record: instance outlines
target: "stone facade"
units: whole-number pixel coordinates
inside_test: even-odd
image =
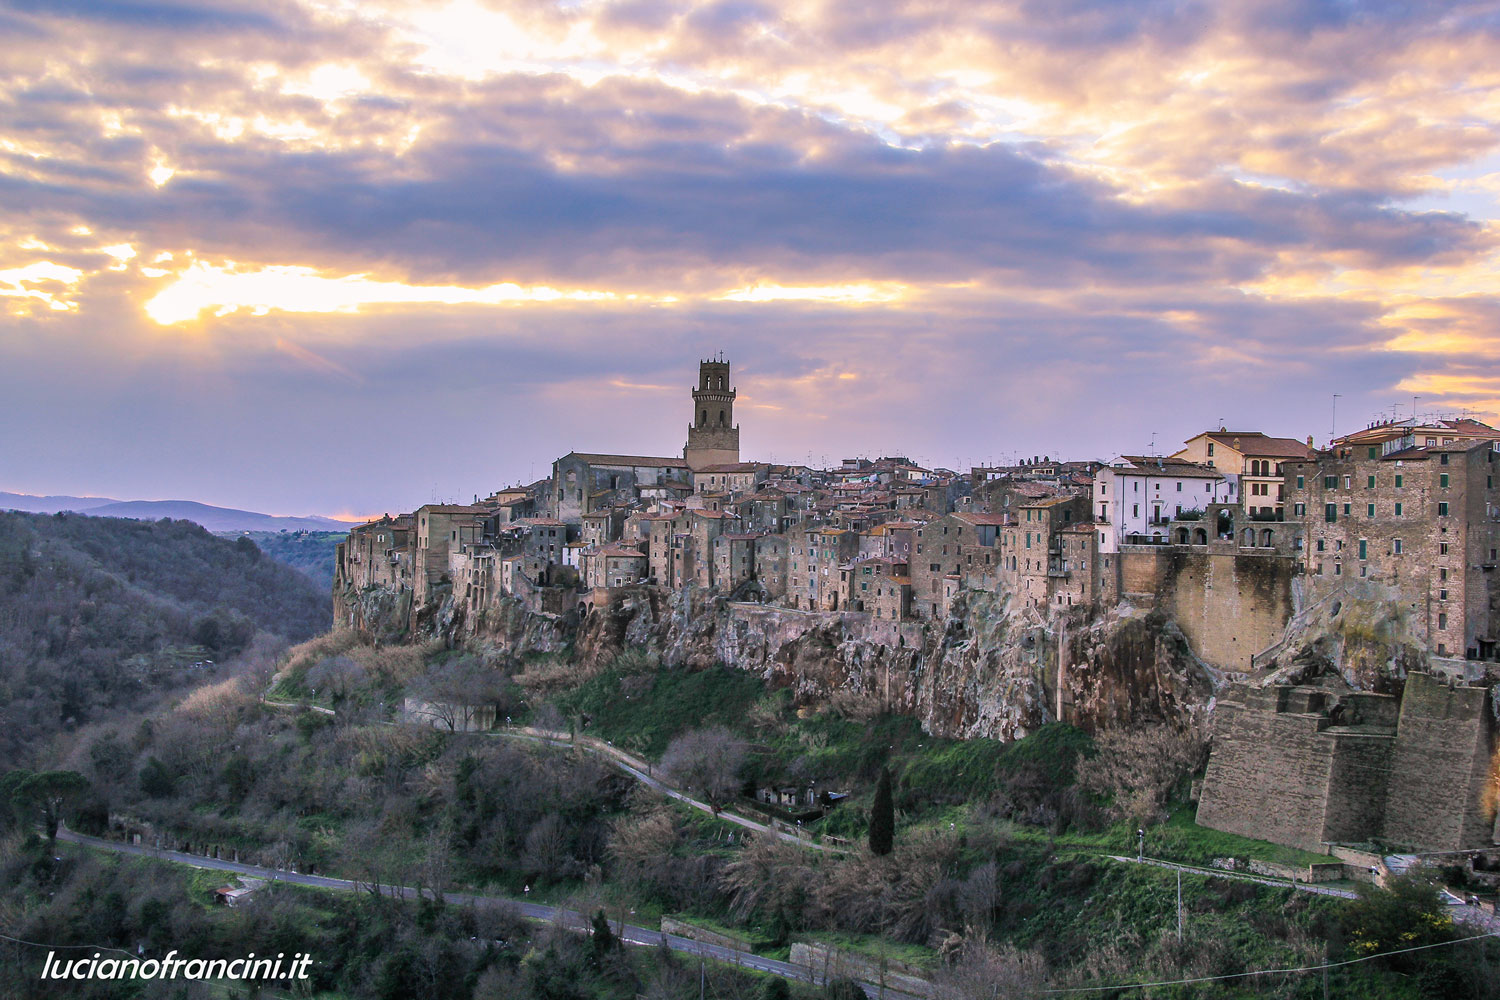
[[[1500,488],[1496,487],[1497,457],[1493,442],[1460,440],[1445,444],[1386,450],[1375,444],[1344,447],[1286,468],[1286,488],[1303,535],[1299,550],[1314,595],[1336,590],[1345,577],[1368,579],[1395,587],[1419,634],[1438,656],[1493,657],[1500,637],[1500,614],[1494,609],[1500,590],[1496,556],[1500,541]]]

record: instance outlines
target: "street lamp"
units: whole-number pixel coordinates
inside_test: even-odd
[[[1144,855],[1144,828],[1138,828],[1138,861],[1143,861]]]

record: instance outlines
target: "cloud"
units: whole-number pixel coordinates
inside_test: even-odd
[[[1374,412],[1414,386],[1447,404],[1495,408],[1498,203],[1486,197],[1500,120],[1500,47],[1492,4],[1368,4],[900,0],[876,5],[743,0],[667,3],[176,3],[13,0],[0,5],[0,29],[15,39],[0,78],[0,390],[43,441],[0,429],[0,449],[35,476],[65,479],[76,464],[102,481],[37,483],[48,491],[117,493],[190,492],[192,475],[232,483],[238,462],[268,468],[264,496],[220,499],[275,508],[384,509],[443,490],[464,495],[570,447],[674,452],[682,444],[684,388],[693,358],[724,348],[736,359],[748,453],[907,450],[945,464],[997,450],[1106,454],[1225,420],[1298,436],[1323,432],[1329,392],[1348,413]],[[350,441],[380,426],[392,453],[420,457],[327,484],[309,426]],[[396,414],[457,426],[483,423],[476,452],[436,453]]]

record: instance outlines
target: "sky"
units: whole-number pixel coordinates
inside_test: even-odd
[[[698,360],[723,351],[733,363],[743,458],[794,463],[893,453],[953,469],[1035,455],[1088,458],[1173,449],[1196,432],[1224,425],[1323,442],[1394,412],[1500,418],[1500,7],[1486,3],[1097,0],[568,0],[358,0],[0,0],[0,463],[0,491],[195,500],[274,513],[361,516],[472,496],[542,476],[568,450],[680,455]]]

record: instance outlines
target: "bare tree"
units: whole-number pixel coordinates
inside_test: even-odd
[[[715,726],[684,732],[670,743],[661,761],[662,770],[676,783],[703,796],[716,815],[740,787],[740,773],[746,758],[746,745],[725,727]]]
[[[411,686],[412,694],[426,702],[433,717],[451,731],[468,730],[482,717],[484,710],[492,710],[494,719],[505,715],[511,707],[511,684],[503,674],[477,656],[459,656],[434,666]]]
[[[366,671],[361,665],[346,655],[338,655],[324,658],[306,672],[303,683],[314,694],[323,693],[336,702],[341,702],[366,680]]]
[[[1041,996],[1046,982],[1047,970],[1045,960],[1038,954],[1018,949],[1010,945],[994,946],[978,935],[966,938],[957,961],[940,971],[936,978],[937,996],[941,1000],[1030,1000]]]
[[[1172,790],[1182,778],[1200,766],[1207,744],[1199,731],[1162,724],[1134,729],[1108,732],[1096,737],[1097,756],[1079,763],[1077,770],[1079,782],[1089,790],[1110,798],[1109,814],[1115,819],[1133,817],[1143,821],[1152,821],[1161,817]]]

